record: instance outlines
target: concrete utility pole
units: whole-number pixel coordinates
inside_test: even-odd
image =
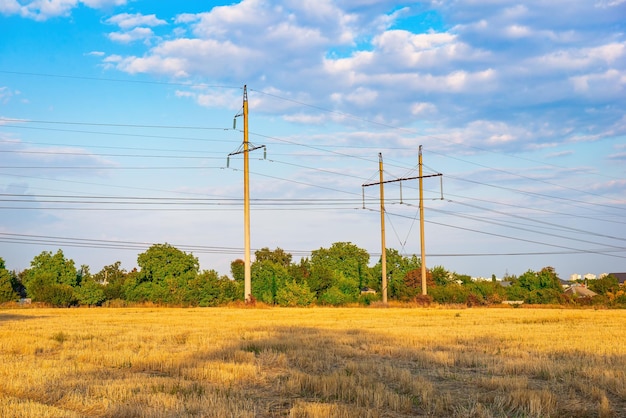
[[[248,109],[247,86],[244,84],[243,99],[243,121],[244,125],[243,136],[243,149],[244,171],[244,264],[244,291],[245,301],[249,302],[251,298],[251,277],[250,232],[250,207],[249,184],[249,151],[248,128]]]
[[[382,287],[382,301],[385,305],[387,302],[387,283],[386,260],[386,253],[385,230],[385,218],[384,195],[383,165],[382,153],[379,153],[379,166],[380,188],[380,205],[381,227],[381,265]]]
[[[422,295],[427,295],[426,265],[425,254],[425,244],[424,221],[423,187],[422,158],[422,144],[419,147],[418,159],[419,173],[419,205],[420,227],[420,241],[421,253],[420,257],[421,265],[421,277]]]
[[[265,148],[265,145],[258,146],[250,148],[248,137],[248,108],[247,85],[243,86],[243,109],[242,113],[236,115],[233,124],[233,130],[236,126],[236,118],[242,115],[244,124],[243,133],[243,143],[239,150],[229,154],[228,157],[238,154],[243,154],[244,166],[244,296],[246,302],[250,302],[252,297],[251,288],[251,265],[250,232],[250,204],[249,181],[249,152],[261,148]]]

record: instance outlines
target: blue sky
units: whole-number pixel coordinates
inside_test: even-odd
[[[561,276],[626,270],[626,2],[622,0],[566,1],[498,1],[245,0],[240,2],[96,0],[0,1],[0,254],[9,268],[24,269],[40,251],[62,248],[67,256],[95,272],[119,259],[127,270],[136,266],[136,256],[152,243],[170,243],[199,257],[201,268],[228,274],[231,260],[243,258],[242,157],[225,158],[242,144],[242,121],[232,130],[233,117],[242,107],[242,87],[247,84],[250,109],[250,143],[267,147],[251,154],[252,248],[281,247],[299,257],[338,241],[349,241],[371,252],[374,261],[381,250],[377,187],[361,188],[362,184],[378,180],[378,153],[382,153],[386,180],[417,176],[417,147],[424,146],[424,174],[443,173],[443,201],[438,178],[425,178],[426,264],[476,276],[517,274],[553,265]],[[386,244],[407,255],[420,253],[417,180],[386,185]]]

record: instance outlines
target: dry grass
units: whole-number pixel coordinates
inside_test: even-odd
[[[120,309],[41,309],[0,311],[0,417],[403,417],[414,416],[451,417],[626,417],[626,315],[621,311],[545,309],[366,309],[362,308],[262,309],[209,308],[203,309],[124,308]]]

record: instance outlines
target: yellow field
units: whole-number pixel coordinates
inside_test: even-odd
[[[406,416],[511,417],[626,417],[626,315],[625,311],[545,309],[387,309],[359,308],[263,309],[221,308],[189,309],[139,308],[101,309],[32,309],[0,311],[0,417],[402,417]]]

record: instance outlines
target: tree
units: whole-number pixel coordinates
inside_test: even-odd
[[[188,282],[197,276],[199,269],[199,263],[197,258],[178,249],[171,245],[167,244],[155,244],[143,253],[139,254],[137,260],[140,270],[127,279],[123,287],[127,298],[134,301],[151,301],[157,303],[167,303],[180,304],[184,303],[188,286]]]
[[[435,266],[430,270],[432,275],[432,279],[436,285],[445,285],[451,282],[451,277],[454,276],[442,266]]]
[[[104,266],[101,271],[93,275],[93,280],[103,286],[104,295],[106,300],[124,299],[123,285],[127,277],[127,271],[121,268],[121,261],[117,261],[113,264]]]
[[[75,289],[75,295],[79,304],[84,305],[90,306],[94,306],[102,304],[106,299],[104,290],[104,286],[98,283],[93,279],[94,278],[89,277],[91,278],[84,279],[80,286]]]
[[[615,276],[608,274],[610,275],[597,279],[589,281],[588,286],[589,289],[601,295],[605,295],[609,292],[616,292],[619,288],[619,282]]]
[[[15,279],[11,273],[5,268],[5,264],[4,260],[0,257],[0,303],[2,303],[16,300],[19,296],[15,289],[16,286]]]
[[[255,262],[270,261],[286,268],[290,266],[292,260],[292,256],[290,253],[286,253],[283,249],[277,247],[276,249],[272,251],[267,247],[262,248],[262,249],[255,251]]]
[[[139,277],[139,281],[145,281],[161,283],[165,281],[169,278],[181,278],[190,279],[196,276],[199,270],[199,262],[197,258],[180,250],[169,244],[155,244],[143,253],[138,255],[137,263],[140,268]]]
[[[66,259],[60,248],[54,255],[50,252],[45,251],[35,257],[31,262],[31,268],[26,270],[24,274],[24,284],[27,293],[33,300],[50,303],[55,306],[69,306],[75,302],[75,298],[73,293],[73,289],[78,286],[80,277],[75,267],[74,261]]]
[[[415,254],[409,257],[403,256],[395,249],[388,248],[386,251],[386,264],[388,295],[391,299],[409,300],[414,297],[421,285],[421,282],[418,288],[409,286],[405,279],[409,272],[420,269],[421,263]],[[382,257],[372,269],[372,276],[371,280],[375,282],[375,286],[369,286],[377,290],[381,290],[381,285]]]
[[[245,261],[240,259],[237,259],[231,262],[231,273],[234,280],[238,282],[244,282],[245,278]]]
[[[208,270],[201,273],[187,283],[186,291],[182,299],[183,303],[188,305],[205,307],[210,306],[217,306],[221,301],[221,292],[218,273],[214,270]]]
[[[508,297],[512,300],[518,300],[523,299],[528,303],[560,303],[560,299],[563,291],[560,281],[553,267],[544,267],[541,271],[537,272],[530,270],[520,276],[516,279],[512,281],[512,285],[506,289]]]
[[[288,269],[282,265],[268,259],[260,261],[255,261],[251,267],[252,295],[258,300],[267,303],[272,304],[276,302],[276,297],[278,289],[283,287],[289,278]]]
[[[319,295],[334,285],[340,287],[340,291],[350,298],[356,300],[360,293],[360,288],[367,279],[367,268],[370,257],[367,251],[358,247],[350,242],[338,242],[333,244],[328,249],[322,248],[313,251],[311,255],[311,275],[309,279],[310,288],[315,291]]]

